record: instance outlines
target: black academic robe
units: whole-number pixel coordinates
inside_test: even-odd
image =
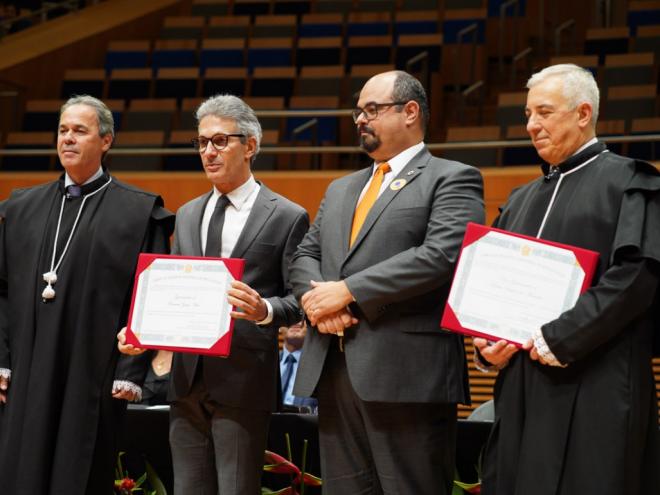
[[[115,432],[127,403],[111,398],[112,380],[119,379],[141,383],[147,370],[145,360],[119,356],[115,334],[125,325],[137,256],[140,251],[166,252],[173,227],[173,216],[163,208],[160,198],[113,179],[108,186],[87,200],[68,250],[57,273],[56,298],[44,303],[41,296],[45,285],[41,275],[50,269],[54,240],[63,193],[62,179],[32,188],[15,191],[0,207],[0,307],[3,313],[0,319],[0,368],[10,368],[12,373],[9,395],[0,420],[0,474],[3,493],[14,495],[103,494],[112,492],[112,478],[115,461]],[[66,199],[58,242],[57,258],[62,251],[82,199]],[[85,193],[95,190],[109,180],[106,174],[83,189]]]
[[[542,327],[544,338],[559,361],[568,365],[564,368],[546,366],[531,360],[526,352],[518,352],[499,374],[495,389],[495,424],[485,451],[482,493],[486,495],[631,495],[660,492],[658,481],[658,416],[651,362],[652,354],[654,300],[658,285],[658,265],[660,261],[660,176],[651,166],[607,152],[601,143],[596,143],[561,167],[564,174],[597,154],[592,162],[564,177],[540,238],[598,251],[600,258],[592,287],[578,299],[575,307]],[[495,224],[499,228],[527,235],[536,235],[558,181],[540,178],[512,192]]]

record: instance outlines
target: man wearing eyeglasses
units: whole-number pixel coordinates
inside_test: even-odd
[[[270,413],[278,407],[278,328],[300,321],[300,312],[288,280],[289,259],[308,227],[308,216],[304,209],[272,191],[254,179],[251,172],[251,164],[258,152],[262,134],[261,127],[252,109],[238,97],[222,95],[205,100],[196,111],[199,137],[192,141],[200,155],[206,176],[213,185],[212,191],[192,200],[177,211],[173,254],[242,258],[246,261],[243,280],[233,282],[228,294],[229,301],[236,309],[231,316],[236,319],[229,358],[204,357],[192,354],[174,354],[170,392],[171,406],[170,438],[175,480],[175,494],[242,495],[260,493],[260,481]]]
[[[476,168],[431,156],[423,141],[429,116],[426,94],[420,82],[406,72],[394,71],[373,76],[362,89],[354,116],[360,145],[374,161],[370,167],[337,180],[329,186],[314,223],[292,259],[291,281],[311,325],[306,337],[293,395],[317,397],[319,405],[319,426],[324,494],[450,494],[454,470],[456,426],[456,403],[469,401],[467,374],[462,338],[438,328],[467,221],[483,222],[482,177]]]

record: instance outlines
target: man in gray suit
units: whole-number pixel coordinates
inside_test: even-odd
[[[433,157],[423,143],[429,112],[424,89],[416,78],[397,70],[373,76],[362,89],[354,115],[361,146],[374,161],[373,166],[334,181],[327,190],[314,223],[292,259],[291,278],[295,291],[312,326],[307,333],[294,392],[298,397],[315,394],[319,402],[319,426],[324,494],[450,494],[454,468],[456,425],[456,403],[470,400],[462,337],[438,328],[467,221],[483,222],[482,178],[477,168]]]
[[[170,390],[171,410],[170,434],[175,480],[175,494],[259,494],[269,415],[278,407],[278,327],[299,321],[300,313],[288,280],[288,261],[309,226],[308,216],[304,209],[255,181],[250,166],[259,149],[261,127],[252,109],[236,96],[220,95],[205,101],[196,111],[199,137],[193,141],[200,154],[207,177],[213,185],[213,190],[185,204],[178,210],[172,254],[245,258],[243,282],[234,281],[227,297],[236,308],[231,317],[236,318],[230,354],[227,359],[179,353],[174,355]]]

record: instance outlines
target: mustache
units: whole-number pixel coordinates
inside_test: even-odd
[[[358,134],[358,135],[362,133],[367,133],[373,136],[375,135],[375,131],[370,127],[368,125],[364,124],[364,125],[359,126],[357,130]]]

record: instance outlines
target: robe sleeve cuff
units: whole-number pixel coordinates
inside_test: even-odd
[[[11,370],[7,368],[0,368],[0,378],[3,378],[9,380],[11,379]]]
[[[475,351],[473,357],[473,361],[477,370],[486,373],[492,372],[496,372],[502,369],[508,365],[509,361],[504,362],[499,365],[494,365],[487,361],[475,347]]]
[[[532,334],[533,341],[537,352],[547,365],[564,368],[568,365],[560,362],[555,356],[549,348],[544,338],[541,330],[539,329]]]
[[[132,402],[140,402],[142,399],[142,388],[130,381],[126,380],[115,380],[113,383],[113,387],[112,389],[113,393],[120,392],[131,392],[135,393],[135,398]]]

